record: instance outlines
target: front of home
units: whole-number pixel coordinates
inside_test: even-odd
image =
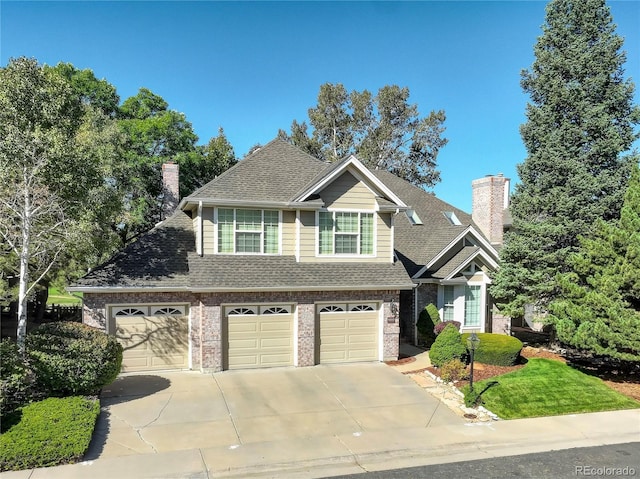
[[[439,305],[444,318],[460,320],[465,329],[487,331],[489,303],[487,296],[488,272],[496,266],[497,256],[493,248],[475,228],[469,216],[441,202],[432,203],[433,196],[388,173],[368,170],[354,156],[332,164],[319,161],[285,142],[275,139],[179,203],[177,211],[140,239],[80,280],[72,289],[84,292],[84,322],[117,336],[124,347],[123,371],[135,371],[174,368],[206,371],[398,359],[400,338],[414,342],[417,313],[430,301]]]

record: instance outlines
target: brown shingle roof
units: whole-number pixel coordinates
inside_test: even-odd
[[[250,291],[275,289],[298,290],[367,289],[410,289],[414,286],[401,263],[340,263],[296,262],[295,256],[252,256],[230,255],[211,255],[199,256],[192,253],[189,257],[190,277],[190,284],[193,289],[222,290],[245,290]]]
[[[183,211],[178,211],[134,242],[126,247],[107,262],[98,267],[77,281],[76,286],[93,287],[152,287],[183,288],[188,286],[188,254],[195,251],[195,244],[192,219]]]
[[[254,202],[281,202],[285,203],[291,201],[305,184],[306,185],[330,165],[311,156],[294,146],[279,139],[276,139],[246,157],[224,173],[184,199],[186,201],[211,200],[228,200]]]
[[[417,213],[423,224],[419,225],[413,225],[405,214],[400,214],[396,216],[394,223],[395,236],[394,243],[397,255],[402,260],[411,276],[418,272],[422,266],[426,265],[470,225],[473,223],[470,215],[437,198],[433,195],[384,170],[374,170],[373,173],[405,203]],[[454,225],[445,217],[444,212],[454,212],[462,224]]]

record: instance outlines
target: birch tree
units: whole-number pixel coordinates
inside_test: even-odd
[[[67,211],[78,211],[77,203],[92,185],[90,180],[83,184],[83,179],[98,179],[91,171],[93,166],[77,149],[76,136],[83,122],[82,104],[66,82],[57,74],[43,70],[34,59],[19,58],[10,60],[8,65],[0,70],[0,235],[4,244],[3,250],[13,257],[18,278],[18,314],[17,339],[19,347],[23,349],[26,332],[28,298],[38,283],[58,264],[66,245],[73,241],[73,228]]]

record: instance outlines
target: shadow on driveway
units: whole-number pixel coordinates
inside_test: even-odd
[[[101,405],[101,411],[96,423],[91,442],[83,460],[93,460],[98,458],[103,451],[110,428],[110,414],[106,405],[111,405],[118,404],[152,395],[170,387],[171,381],[165,377],[154,375],[133,375],[129,376],[120,376],[111,384],[103,388],[100,395]]]

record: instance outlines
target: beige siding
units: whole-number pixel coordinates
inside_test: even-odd
[[[324,201],[327,208],[341,208],[371,210],[375,208],[375,194],[361,182],[356,179],[352,174],[347,171],[320,192],[320,196]]]
[[[392,250],[393,246],[391,224],[392,213],[381,213],[377,215],[376,233],[377,249],[376,259],[380,262],[390,262],[392,257]]]
[[[295,211],[282,211],[282,255],[295,255],[296,235],[296,215]]]
[[[316,248],[315,241],[316,230],[315,225],[316,213],[313,211],[301,211],[300,214],[300,261],[315,261],[315,256]]]
[[[203,254],[211,254],[215,253],[214,223],[213,220],[214,216],[214,209],[211,207],[205,207],[202,209],[203,219]]]

